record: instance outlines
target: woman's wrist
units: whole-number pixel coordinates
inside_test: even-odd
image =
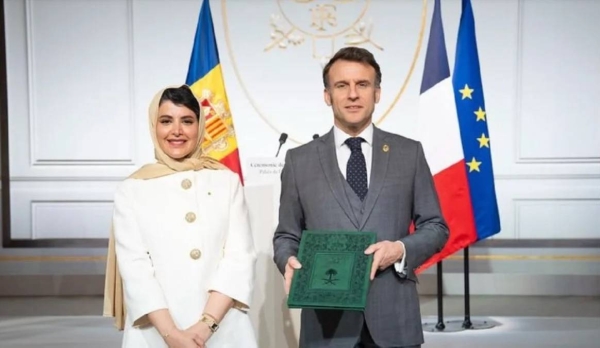
[[[159,333],[162,335],[163,340],[167,341],[167,339],[175,337],[179,332],[178,328],[175,326],[174,326],[169,329]]]
[[[211,333],[213,333],[217,331],[219,327],[219,322],[216,317],[210,314],[211,313],[204,312],[201,317],[199,321],[200,323],[201,324],[205,326],[209,329]]]

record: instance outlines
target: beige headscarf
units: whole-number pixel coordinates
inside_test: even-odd
[[[149,107],[149,119],[150,131],[155,150],[156,163],[145,165],[129,176],[129,178],[145,180],[161,177],[183,171],[209,169],[227,169],[224,165],[214,159],[204,156],[201,146],[205,130],[205,118],[200,107],[199,126],[199,132],[198,143],[194,152],[191,153],[182,160],[177,160],[170,157],[160,148],[156,134],[156,126],[158,119],[159,102],[165,90],[169,88],[177,88],[183,86],[169,86],[159,91],[154,97]],[[105,278],[104,302],[103,317],[115,317],[115,325],[119,330],[123,330],[126,312],[123,295],[123,287],[117,263],[115,248],[115,242],[113,229],[111,223]]]

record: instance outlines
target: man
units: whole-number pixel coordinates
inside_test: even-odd
[[[448,238],[448,229],[442,216],[431,174],[420,143],[376,128],[372,122],[373,111],[380,98],[381,71],[372,54],[364,48],[346,47],[336,53],[323,70],[324,100],[333,110],[334,126],[329,133],[307,144],[288,151],[282,173],[282,186],[278,225],[273,238],[274,260],[285,279],[285,288],[288,293],[294,271],[302,267],[296,257],[303,229],[372,231],[377,233],[378,242],[365,249],[365,254],[373,254],[372,280],[365,311],[318,310],[304,309],[301,314],[300,348],[338,347],[343,348],[365,348],[420,347],[423,342],[419,303],[414,270],[427,259],[442,249]],[[409,235],[410,222],[414,222],[415,232]]]

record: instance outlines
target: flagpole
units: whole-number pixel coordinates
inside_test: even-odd
[[[442,261],[437,262],[437,297],[438,309],[437,307],[438,313],[438,321],[435,327],[436,331],[444,331],[445,327],[443,320],[443,278]]]
[[[469,281],[470,279],[469,274],[470,276],[469,263],[469,247],[467,246],[464,250],[464,284],[465,288],[464,292],[465,292],[464,296],[465,302],[465,317],[463,322],[462,327],[466,329],[472,329],[473,325],[470,319],[470,285]]]
[[[438,315],[437,322],[423,323],[423,331],[444,333],[455,332],[464,330],[459,320],[448,321],[444,321],[443,314],[443,272],[442,261],[437,261],[437,300],[438,308],[437,306]]]
[[[447,330],[443,317],[443,268],[441,260],[436,263],[437,269],[437,276],[436,274],[437,282],[437,322],[435,323],[433,322],[423,323],[423,330],[429,332],[451,332],[456,330]]]
[[[463,250],[464,262],[464,285],[465,313],[464,320],[462,324],[462,328],[467,330],[476,329],[489,329],[497,326],[489,320],[476,320],[473,322],[471,321],[470,312],[470,271],[469,266],[470,262],[469,257],[469,248],[468,246]]]
[[[444,321],[443,312],[443,268],[441,260],[437,262],[437,307],[438,317],[436,323],[432,322],[427,322],[422,324],[423,330],[427,332],[446,333],[456,332],[465,330],[460,319],[456,320],[448,320]]]

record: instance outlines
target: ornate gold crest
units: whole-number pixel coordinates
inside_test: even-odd
[[[326,132],[331,126],[331,118],[322,116],[331,112],[315,93],[322,93],[321,75],[323,67],[338,50],[347,46],[359,46],[370,50],[384,68],[386,79],[383,93],[373,116],[373,122],[378,126],[389,116],[408,87],[420,54],[426,25],[428,0],[409,1],[405,0],[273,0],[255,1],[250,8],[243,1],[221,0],[221,13],[227,58],[240,89],[252,109],[249,114],[257,114],[277,135],[286,133],[290,142],[300,144],[307,143],[315,132]],[[263,25],[246,25],[249,17]]]
[[[299,46],[309,39],[312,49],[312,56],[323,64],[336,52],[336,39],[343,37],[343,46],[368,44],[379,50],[383,50],[382,46],[376,43],[372,38],[373,22],[367,22],[364,18],[371,0],[276,0],[280,12],[272,14],[270,18],[270,41],[263,50],[267,52],[275,48],[284,49],[293,46]]]

